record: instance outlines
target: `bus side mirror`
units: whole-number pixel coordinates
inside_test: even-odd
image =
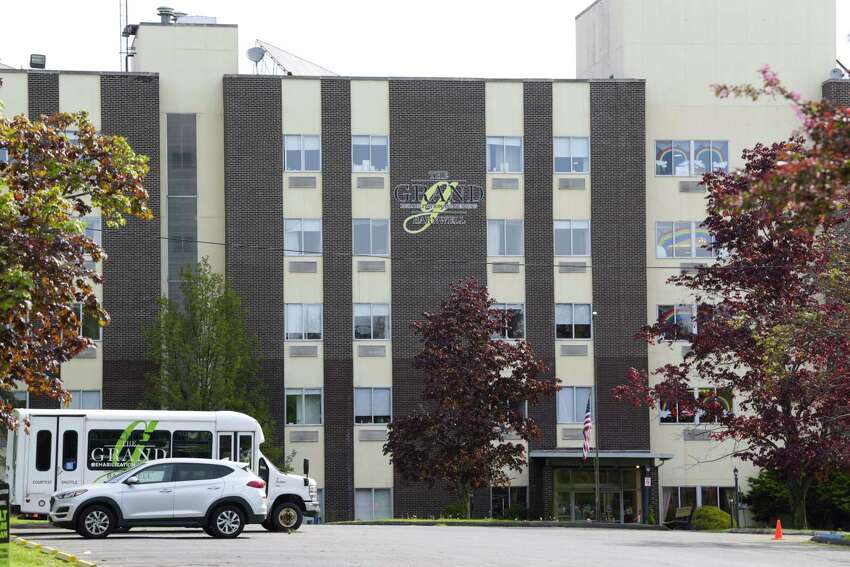
[[[125,484],[130,485],[138,484],[140,479],[136,476],[131,476],[124,481]]]
[[[309,486],[309,478],[308,480],[309,474],[310,462],[309,458],[304,458],[303,463],[303,468],[304,482],[305,486]]]

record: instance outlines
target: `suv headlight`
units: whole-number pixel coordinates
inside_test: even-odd
[[[310,484],[308,488],[308,492],[311,500],[315,500],[317,496],[317,485],[313,484]]]
[[[81,489],[79,490],[75,490],[59,494],[54,498],[61,500],[67,499],[74,498],[87,492],[87,489]]]

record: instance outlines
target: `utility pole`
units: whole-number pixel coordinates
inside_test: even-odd
[[[595,495],[595,509],[594,522],[600,522],[600,485],[599,452],[598,405],[597,391],[598,357],[596,350],[597,346],[597,327],[596,325],[597,313],[594,309],[592,313],[592,328],[593,346],[594,350],[593,355],[594,364],[593,383],[593,388],[591,394],[593,398],[593,413],[592,417],[594,440],[594,473]]]

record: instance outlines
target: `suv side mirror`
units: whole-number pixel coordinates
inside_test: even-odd
[[[125,484],[130,485],[138,484],[140,479],[136,476],[131,476],[124,481]]]
[[[310,462],[309,458],[304,458],[303,463],[303,473],[304,477],[303,481],[305,486],[309,486],[309,474]]]

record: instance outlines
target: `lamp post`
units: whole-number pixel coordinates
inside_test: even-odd
[[[591,327],[593,346],[593,361],[594,365],[592,397],[593,401],[593,407],[592,422],[594,426],[594,446],[595,450],[594,467],[595,501],[595,505],[594,522],[600,522],[600,482],[599,459],[599,443],[600,437],[599,430],[597,389],[597,364],[598,356],[596,351],[597,345],[596,337],[597,333],[596,321],[597,317],[597,313],[594,309],[592,312],[592,329]]]
[[[740,528],[739,513],[739,504],[738,500],[739,486],[738,470],[736,466],[733,471],[734,477],[734,522],[732,527],[736,527],[735,524]]]

